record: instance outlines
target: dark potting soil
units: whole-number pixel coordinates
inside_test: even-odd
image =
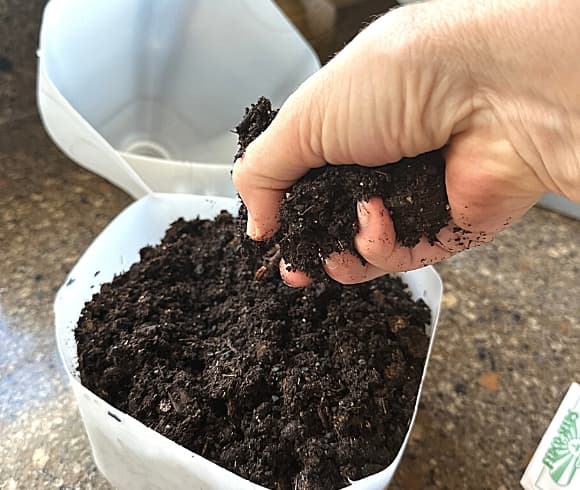
[[[397,241],[404,247],[412,247],[419,243],[422,236],[426,236],[430,243],[436,242],[437,233],[449,223],[450,215],[445,183],[445,161],[441,149],[410,158],[403,158],[399,162],[371,168],[354,165],[326,166],[311,171],[287,191],[280,208],[280,230],[269,242],[280,244],[281,254],[292,270],[302,270],[315,279],[322,276],[321,261],[334,252],[349,251],[358,256],[354,244],[354,238],[358,231],[356,205],[358,201],[368,201],[372,196],[381,197],[393,221]],[[239,139],[239,150],[235,158],[241,157],[247,146],[268,127],[277,114],[272,108],[269,100],[263,97],[246,110],[244,118],[236,128]]]
[[[173,222],[161,244],[141,249],[141,261],[103,287],[84,308],[76,330],[80,377],[83,384],[103,399],[181,445],[246,478],[271,489],[335,489],[347,485],[347,478],[357,479],[385,468],[395,458],[411,420],[428,345],[424,329],[431,315],[423,301],[413,302],[399,279],[387,277],[352,287],[325,280],[303,289],[292,289],[282,283],[277,266],[278,249],[274,247],[258,257],[242,253],[238,221],[223,211],[216,219]]]

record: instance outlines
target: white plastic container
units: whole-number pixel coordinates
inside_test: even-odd
[[[38,104],[46,130],[64,153],[81,165],[102,176],[138,199],[150,191],[194,193],[208,195],[235,196],[229,176],[237,139],[231,132],[240,119],[245,107],[264,94],[278,107],[300,83],[319,68],[319,61],[312,49],[271,0],[51,0],[45,9],[40,36],[38,75]]]
[[[238,204],[235,199],[173,194],[153,194],[139,200],[128,207],[98,236],[77,263],[57,295],[55,303],[55,324],[59,351],[72,385],[90,441],[97,466],[112,485],[121,490],[157,489],[162,490],[195,490],[254,489],[263,488],[248,481],[187,450],[148,428],[130,416],[117,410],[82,386],[77,371],[77,361],[74,329],[85,302],[89,300],[102,283],[111,281],[115,275],[127,270],[131,264],[139,260],[139,249],[146,245],[158,243],[171,222],[180,217],[191,219],[196,217],[211,218],[224,208],[235,214]],[[431,266],[402,275],[415,298],[423,298],[432,311],[432,319],[427,331],[431,338],[428,356],[429,360],[438,319],[442,293],[442,286],[439,276]],[[395,460],[384,471],[353,483],[350,488],[362,490],[379,490],[387,487],[400,461],[409,436],[408,432]],[[424,371],[411,424],[415,418],[424,377]]]

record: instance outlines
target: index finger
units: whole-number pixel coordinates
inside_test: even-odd
[[[248,146],[242,157],[236,161],[233,171],[233,181],[248,210],[248,226],[247,233],[252,239],[263,240],[272,235],[278,227],[278,208],[286,190],[311,169],[325,165],[324,158],[312,148],[314,122],[312,116],[312,112],[308,98],[295,93],[286,102],[268,128]]]

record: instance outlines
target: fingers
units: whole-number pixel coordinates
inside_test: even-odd
[[[438,233],[436,243],[430,243],[424,236],[414,248],[404,247],[397,242],[391,217],[380,198],[373,198],[366,202],[358,203],[359,231],[354,240],[356,249],[363,259],[350,253],[333,253],[325,261],[323,266],[327,275],[337,282],[344,284],[355,284],[372,280],[385,274],[413,270],[442,261],[457,253],[473,248],[493,240],[494,233],[468,231],[458,227],[453,220]],[[289,272],[286,268],[286,264],[281,263],[281,276],[288,285],[295,287],[305,287],[313,282],[304,272],[298,271]]]
[[[372,198],[367,202],[359,203],[358,207],[359,225],[359,232],[355,238],[355,245],[358,251],[369,263],[382,270],[383,273],[410,270],[445,259],[450,255],[449,251],[443,249],[436,244],[432,245],[424,237],[414,248],[406,248],[397,243],[394,226],[389,213],[385,208],[381,198]]]
[[[358,257],[350,253],[334,253],[324,261],[324,269],[327,275],[336,281],[345,284],[355,284],[371,280],[390,272],[396,272],[416,269],[436,262],[445,259],[454,253],[453,246],[459,248],[460,244],[453,241],[452,236],[446,237],[451,244],[448,248],[429,244],[426,238],[422,239],[418,245],[412,249],[403,247],[396,242],[394,226],[389,213],[385,208],[381,198],[372,198],[367,202],[358,203],[357,208],[359,223],[359,232],[356,236],[354,241],[356,249],[364,259],[366,264]],[[294,287],[303,287],[309,285],[312,281],[304,272],[298,271],[291,272],[287,271],[284,263],[281,267],[281,274],[284,281]],[[449,234],[453,235],[451,225],[448,229]]]
[[[385,271],[368,262],[364,264],[361,259],[348,252],[331,254],[329,258],[325,260],[324,269],[328,276],[338,282],[345,284],[356,284],[368,281],[376,278],[385,274]]]
[[[357,257],[350,253],[346,252],[344,253],[333,253],[330,257],[326,259],[323,267],[327,275],[338,282],[345,284],[356,284],[368,281],[385,274],[385,272],[368,263],[363,264],[360,257]],[[313,283],[312,279],[307,274],[302,271],[289,271],[285,262],[281,259],[280,266],[280,273],[283,280],[289,286],[298,288],[305,287]]]
[[[326,259],[323,267],[327,275],[331,278],[343,284],[356,284],[368,281],[385,274],[385,272],[369,263],[363,264],[360,257],[355,256],[347,251],[343,253],[333,253],[330,257]],[[286,265],[282,259],[280,266],[281,277],[287,285],[298,288],[310,285],[313,281],[308,275],[301,271],[288,271]]]
[[[247,192],[244,198],[241,190],[239,190],[247,209],[247,222],[246,233],[251,239],[261,241],[270,238],[278,228],[278,209],[283,196],[283,191],[272,189],[255,188],[252,192]]]
[[[372,198],[371,200],[358,204],[359,232],[355,238],[355,247],[367,264],[363,264],[359,258],[349,254],[333,254],[326,262],[324,269],[331,278],[343,284],[352,284],[367,281],[388,273],[409,271],[439,262],[457,253],[493,240],[493,234],[469,232],[459,228],[453,221],[438,233],[438,241],[432,244],[424,236],[414,248],[406,248],[397,243],[393,223],[380,198]]]
[[[383,265],[391,257],[395,251],[395,232],[393,224],[388,211],[385,208],[382,199],[375,197],[366,202],[358,202],[357,208],[359,231],[355,238],[355,246],[358,252],[370,263],[376,266],[384,269]]]
[[[308,286],[312,283],[312,279],[305,273],[301,271],[288,271],[288,264],[282,259],[280,262],[280,273],[283,280],[288,286],[299,288]]]

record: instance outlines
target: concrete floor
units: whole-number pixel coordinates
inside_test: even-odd
[[[521,474],[570,382],[577,378],[580,361],[580,223],[541,209],[533,209],[523,221],[501,235],[493,244],[456,257],[437,267],[446,288],[438,336],[423,394],[419,416],[406,454],[392,488],[397,490],[432,489],[504,490],[517,488]],[[53,328],[52,303],[55,292],[76,260],[109,220],[130,202],[130,198],[103,180],[81,169],[60,153],[45,134],[36,115],[34,93],[37,38],[42,2],[0,1],[0,217],[0,490],[49,488],[72,489],[110,489],[95,467],[76,407],[57,356]],[[340,16],[316,34],[331,52],[333,44],[351,35],[355,12],[367,14],[378,2],[364,2],[359,11],[350,10],[350,32]],[[296,6],[296,21],[304,22],[304,10]],[[288,12],[291,2],[283,2]]]

